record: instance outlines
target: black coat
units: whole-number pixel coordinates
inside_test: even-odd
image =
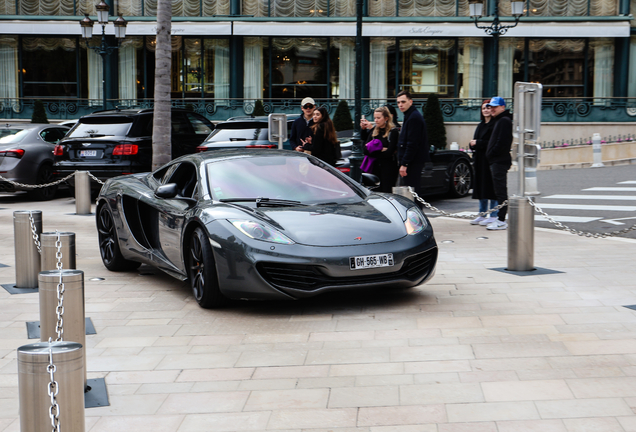
[[[292,126],[289,139],[292,150],[299,146],[303,145],[301,141],[312,135],[311,126],[314,124],[311,118],[308,123],[305,119],[303,114],[292,123]]]
[[[493,128],[490,140],[489,140],[486,151],[486,157],[489,164],[498,164],[507,166],[509,169],[512,164],[512,161],[510,152],[513,138],[512,133],[512,116],[508,110],[507,110],[492,119],[493,124]]]
[[[397,179],[398,173],[398,167],[396,157],[397,146],[399,131],[397,128],[393,128],[389,133],[388,137],[384,137],[384,129],[380,129],[377,137],[373,137],[374,128],[370,130],[363,129],[361,132],[362,140],[364,144],[364,154],[376,158],[373,168],[373,174],[380,178],[380,186],[378,190],[382,192],[392,192],[392,189]],[[381,150],[373,152],[369,152],[365,144],[376,138],[382,142],[383,148],[388,149],[384,151]]]
[[[472,157],[474,173],[472,198],[477,199],[486,199],[495,200],[496,196],[494,190],[493,182],[488,160],[486,157],[486,149],[491,136],[494,123],[492,120],[487,123],[483,121],[478,124],[473,137],[477,144],[470,146],[473,151]]]
[[[398,141],[398,166],[407,166],[411,164],[423,167],[425,163],[430,161],[427,135],[426,124],[422,115],[413,105],[404,114],[404,118]]]
[[[311,143],[306,144],[303,146],[303,150],[310,151],[312,155],[320,159],[330,165],[334,167],[337,160],[336,155],[336,143],[329,142],[325,137],[324,126],[319,124],[312,135],[312,139]]]

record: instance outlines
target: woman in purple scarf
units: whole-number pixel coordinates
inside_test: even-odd
[[[387,107],[379,107],[374,112],[374,125],[365,119],[361,119],[361,131],[362,139],[365,144],[364,149],[365,159],[362,165],[370,165],[369,172],[380,177],[380,186],[378,190],[382,192],[392,192],[392,188],[395,184],[398,173],[398,168],[396,158],[397,143],[399,135],[399,131],[395,126],[394,121],[390,112]]]

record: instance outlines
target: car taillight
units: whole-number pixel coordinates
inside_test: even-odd
[[[336,168],[340,171],[344,173],[350,173],[350,168],[346,167],[338,167],[340,168]]]
[[[112,154],[115,156],[122,155],[136,155],[138,152],[138,146],[133,144],[120,144],[115,147]]]
[[[277,148],[277,145],[275,144],[268,144],[266,145],[249,145],[245,147],[247,148]]]
[[[196,148],[196,153],[203,152],[207,151],[209,149],[205,146],[199,146],[197,147]]]
[[[64,151],[64,147],[63,146],[58,144],[59,145],[55,145],[54,150],[53,152],[54,156],[63,156]]]
[[[0,151],[0,156],[9,157],[20,158],[24,155],[25,151],[26,150],[20,149],[6,149],[8,150],[4,150]]]

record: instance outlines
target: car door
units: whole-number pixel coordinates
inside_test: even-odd
[[[158,219],[157,223],[160,248],[165,258],[181,272],[185,272],[182,253],[181,240],[183,230],[187,216],[193,206],[194,200],[198,200],[198,176],[196,166],[190,162],[184,161],[177,166],[163,183],[166,184],[173,183],[177,184],[178,194],[175,198],[164,199],[155,197]]]

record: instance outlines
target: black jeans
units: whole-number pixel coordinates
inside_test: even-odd
[[[490,164],[490,169],[493,182],[494,190],[499,206],[506,200],[508,199],[507,186],[507,173],[509,169],[509,165],[497,164]],[[505,206],[498,211],[498,219],[501,221],[505,221],[508,206]]]

